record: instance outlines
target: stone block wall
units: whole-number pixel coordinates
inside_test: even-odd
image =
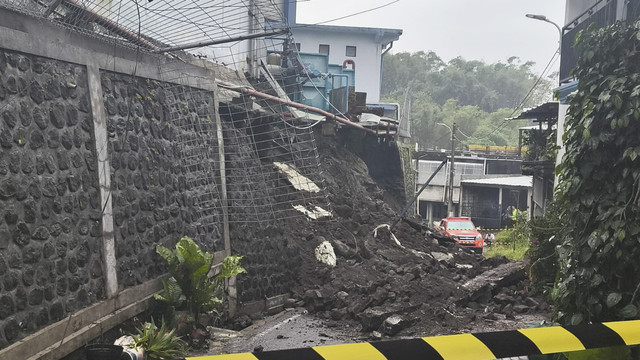
[[[0,349],[83,308],[106,299],[106,277],[102,253],[103,231],[103,214],[95,134],[100,134],[100,125],[94,126],[89,89],[89,78],[85,66],[0,49]],[[119,291],[155,279],[167,271],[155,248],[160,244],[171,247],[184,235],[192,237],[205,250],[212,252],[224,250],[218,155],[213,92],[180,85],[101,70],[99,76],[106,121],[107,145],[97,151],[106,151],[110,168],[110,189],[107,193],[112,202],[117,280]],[[291,161],[289,154],[270,154],[256,146],[256,139],[269,133],[277,136],[277,119],[264,119],[263,129],[248,127],[250,114],[240,109],[241,120],[222,115],[229,202],[231,253],[245,256],[243,262],[249,273],[238,278],[239,301],[247,302],[289,292],[296,283],[301,261],[296,235],[287,233],[288,222],[274,220],[274,211],[293,211],[291,202],[304,203],[304,195],[288,192],[286,182],[271,169],[274,161]],[[300,169],[308,164],[295,163]]]
[[[87,88],[86,67],[0,49],[0,349],[40,328],[60,320],[69,314],[101,299],[104,293],[100,246],[101,230],[101,214],[96,155],[93,137],[93,125]]]
[[[135,285],[154,278],[166,272],[165,264],[155,251],[157,245],[172,247],[183,236],[190,236],[205,250],[212,252],[224,250],[222,239],[222,223],[216,177],[218,173],[216,164],[217,152],[215,125],[212,120],[213,96],[211,92],[197,90],[178,85],[109,72],[100,72],[104,102],[107,115],[108,151],[111,168],[111,192],[113,203],[118,281],[121,288]]]

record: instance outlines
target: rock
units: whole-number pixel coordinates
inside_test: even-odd
[[[16,78],[13,76],[9,76],[6,81],[5,86],[6,91],[10,94],[17,94],[18,92],[18,86]]]
[[[17,320],[13,319],[10,319],[6,324],[4,330],[5,336],[7,340],[7,341],[11,342],[15,341],[18,337],[20,333],[20,325]]]
[[[320,290],[315,290],[311,289],[304,292],[303,298],[305,305],[309,312],[316,312],[324,309],[330,304],[331,300],[325,297]]]
[[[412,321],[407,320],[399,315],[392,315],[384,320],[380,328],[380,332],[386,335],[391,336],[395,335],[404,329],[412,325]]]
[[[473,267],[473,265],[467,264],[460,264],[456,263],[455,266],[456,268],[461,269],[472,269]]]
[[[411,281],[415,279],[417,277],[412,273],[407,273],[402,276],[402,281],[406,283]]]
[[[61,103],[56,103],[50,111],[50,120],[52,124],[56,128],[60,129],[64,128],[67,121],[67,113],[65,105]]]
[[[4,319],[11,315],[15,312],[15,306],[13,300],[10,296],[3,296],[0,300],[0,319]]]
[[[508,304],[503,307],[501,312],[507,316],[508,318],[513,316],[513,312],[514,312],[512,304]]]
[[[283,304],[284,308],[294,308],[296,305],[296,299],[291,298],[287,298],[284,302]]]
[[[42,241],[46,240],[50,237],[50,233],[48,229],[46,227],[42,226],[36,229],[32,236],[33,239]]]
[[[354,256],[355,255],[355,251],[353,250],[347,245],[343,242],[339,240],[336,239],[332,241],[332,242],[336,255],[346,258],[350,258]]]
[[[499,304],[513,304],[514,301],[515,303],[515,299],[511,296],[508,295],[504,293],[499,293],[499,294],[493,297],[493,301],[497,302]]]
[[[334,320],[340,320],[344,318],[347,314],[347,310],[344,308],[340,309],[332,309],[330,312],[330,317]]]
[[[450,263],[453,259],[453,255],[449,253],[433,252],[431,252],[431,254],[437,262],[438,261],[442,261],[448,263]]]
[[[340,204],[341,205],[335,205],[334,208],[335,213],[341,217],[345,218],[349,218],[351,217],[353,213],[353,209],[349,206]]]
[[[487,320],[491,320],[494,321],[498,319],[495,313],[491,312],[489,312],[487,313],[482,315],[482,319],[483,318]]]
[[[525,313],[529,311],[529,307],[525,305],[518,304],[513,306],[513,310],[517,313]]]
[[[41,104],[44,100],[45,95],[44,93],[44,89],[40,83],[35,80],[33,80],[32,82],[31,80],[30,91],[30,96],[35,103],[37,104]]]
[[[17,191],[18,185],[14,179],[6,179],[0,183],[0,199],[3,200],[7,200],[15,196]]]
[[[347,292],[343,291],[339,291],[336,295],[337,300],[338,304],[343,305],[347,305],[347,299],[349,295]]]
[[[374,308],[366,309],[363,313],[356,315],[362,326],[362,331],[371,331],[379,329],[385,319],[389,317],[393,314],[393,311],[381,307]]]
[[[315,252],[316,259],[320,262],[330,267],[336,267],[336,256],[332,246],[328,241],[324,241],[316,247]]]
[[[531,308],[539,308],[540,304],[538,301],[530,297],[526,297],[524,302],[525,304],[526,305]]]

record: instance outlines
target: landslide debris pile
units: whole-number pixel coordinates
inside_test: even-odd
[[[335,217],[331,221],[314,224],[314,230],[302,242],[303,263],[299,287],[293,292],[297,300],[302,300],[309,311],[327,319],[336,326],[352,324],[364,332],[382,336],[421,334],[428,335],[486,328],[493,321],[512,318],[519,314],[544,312],[548,307],[542,299],[530,297],[519,282],[525,277],[522,264],[511,264],[504,258],[486,259],[452,243],[441,245],[435,240],[401,220],[392,231],[401,245],[398,245],[386,228],[380,228],[374,238],[374,229],[380,225],[392,223],[404,202],[391,197],[368,175],[367,166],[360,158],[336,142],[335,138],[318,136],[317,141],[329,197]],[[337,257],[335,268],[316,261],[315,248],[327,240],[332,246]],[[497,268],[504,268],[495,276],[484,279],[478,275]],[[504,279],[500,275],[501,271],[505,273]]]

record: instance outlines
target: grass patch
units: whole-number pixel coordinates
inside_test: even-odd
[[[511,260],[522,260],[529,248],[529,239],[518,239],[516,242],[515,251],[513,244],[513,234],[511,230],[505,230],[496,235],[496,241],[490,246],[484,247],[483,256],[487,258],[503,256]]]

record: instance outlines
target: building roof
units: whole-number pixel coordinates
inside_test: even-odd
[[[553,122],[557,121],[558,115],[559,104],[556,100],[552,102],[548,102],[529,109],[525,109],[521,114],[507,120],[528,119],[532,120],[535,122],[543,122],[549,121]]]
[[[460,181],[464,184],[485,185],[501,186],[520,187],[532,187],[533,183],[532,176],[512,176],[510,177],[505,177],[487,178],[467,180]]]
[[[398,40],[403,31],[402,29],[377,28],[344,26],[326,25],[304,24],[296,24],[290,27],[294,35],[298,31],[303,30],[307,30],[315,32],[321,31],[324,32],[354,33],[374,35],[377,43],[378,42],[385,44]]]

